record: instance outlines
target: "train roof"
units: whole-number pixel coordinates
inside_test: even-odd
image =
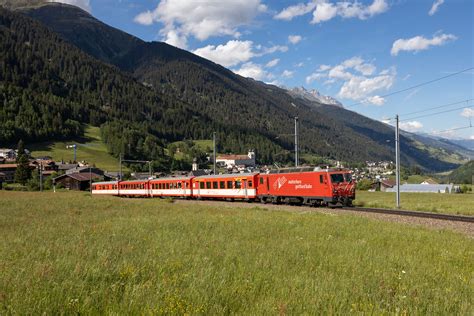
[[[177,180],[189,180],[193,178],[193,177],[186,176],[184,177],[168,177],[156,178],[149,180],[152,181],[159,181],[166,180],[164,181]]]
[[[211,175],[195,177],[197,179],[210,179],[229,178],[248,177],[254,176],[260,174],[258,173],[234,173],[232,174],[227,174]]]
[[[290,168],[273,169],[267,173],[272,174],[290,173],[305,172],[335,172],[350,171],[349,169],[343,168],[330,168],[310,167],[294,167]]]
[[[91,183],[94,185],[99,184],[97,185],[112,184],[116,184],[119,182],[117,181],[104,181],[100,182],[95,182]]]

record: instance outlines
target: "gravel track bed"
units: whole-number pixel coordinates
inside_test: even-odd
[[[241,202],[214,201],[208,200],[201,201],[192,200],[175,200],[175,203],[194,205],[207,205],[215,207],[236,208],[253,208],[257,207],[263,209],[277,211],[283,211],[294,212],[302,214],[313,212],[321,213],[333,216],[349,215],[356,216],[361,216],[378,220],[401,223],[410,225],[427,227],[428,228],[438,230],[448,229],[468,235],[470,238],[474,238],[474,223],[459,222],[437,219],[403,216],[388,214],[369,213],[349,211],[340,209],[318,208],[303,206],[299,206],[279,205]]]

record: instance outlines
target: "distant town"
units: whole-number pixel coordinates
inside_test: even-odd
[[[214,173],[212,167],[213,159],[212,154],[207,157],[208,163],[203,166],[199,166],[195,158],[192,165],[192,170],[176,170],[170,173],[165,173],[157,171],[141,172],[124,172],[99,169],[92,162],[82,161],[58,161],[49,156],[43,156],[33,157],[28,149],[20,149],[24,154],[19,153],[19,149],[7,148],[0,148],[0,188],[40,190],[45,189],[89,190],[91,182],[104,181],[131,180],[138,180],[168,176],[200,176]],[[396,183],[394,179],[395,165],[393,161],[366,161],[365,164],[359,164],[351,169],[353,173],[353,178],[358,184],[358,190],[394,192]],[[256,161],[256,155],[254,150],[249,150],[247,154],[220,154],[216,156],[217,173],[225,174],[230,173],[249,173],[256,172],[265,173],[279,166],[258,165]],[[406,174],[402,179],[400,188],[401,192],[461,193],[461,187],[452,183],[444,184],[433,178],[419,174],[417,183],[407,183],[408,178]],[[23,163],[26,170],[19,172],[22,167],[21,156],[25,156],[27,164]],[[314,168],[330,168],[330,164],[322,164]],[[335,161],[335,167],[344,168],[342,163]],[[415,168],[415,172],[419,172],[419,169]]]

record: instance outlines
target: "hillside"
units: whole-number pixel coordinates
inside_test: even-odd
[[[472,160],[467,163],[454,170],[450,173],[448,177],[448,181],[451,183],[462,184],[474,184],[474,160]]]
[[[98,21],[87,13],[73,6],[58,4],[48,4],[20,10],[55,30],[62,37],[90,55],[104,62],[112,63],[128,74],[121,74],[129,79],[134,78],[150,95],[152,90],[163,99],[176,100],[181,114],[173,113],[173,121],[169,117],[153,124],[152,134],[165,142],[183,139],[206,139],[214,130],[218,132],[220,152],[244,152],[250,148],[256,148],[261,162],[291,161],[293,140],[289,132],[293,130],[293,116],[301,117],[300,138],[303,153],[316,154],[323,157],[346,161],[393,160],[393,147],[385,141],[390,131],[380,123],[343,109],[336,115],[303,99],[290,96],[285,90],[236,75],[227,69],[183,50],[158,42],[147,43]],[[411,139],[405,139],[402,163],[419,165],[428,170],[445,170],[454,168],[457,163],[443,161],[443,157],[432,158],[429,150],[420,150]],[[110,148],[116,154],[125,144],[118,145],[104,137]],[[117,127],[108,117],[107,124],[114,125],[104,130],[117,133]],[[132,106],[130,112],[141,113]],[[355,118],[363,124],[353,124]],[[91,123],[97,126],[105,121]],[[340,113],[347,119],[341,121]],[[121,109],[126,110],[125,104]]]
[[[46,156],[51,156],[56,161],[72,161],[74,157],[74,150],[66,148],[67,145],[76,144],[77,146],[77,161],[84,161],[92,163],[97,167],[109,171],[115,171],[119,169],[119,160],[108,153],[107,148],[100,136],[100,129],[97,127],[87,126],[84,131],[84,136],[66,141],[46,142],[35,143],[27,146],[33,157]]]

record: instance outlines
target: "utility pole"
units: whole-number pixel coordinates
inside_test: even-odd
[[[151,161],[148,161],[149,169],[149,178],[151,179],[153,177],[152,174],[152,170]]]
[[[89,183],[90,187],[89,190],[90,188],[90,192],[92,195],[92,176],[91,167],[89,163],[89,175],[90,179]]]
[[[298,133],[298,117],[296,116],[294,120],[295,120],[295,132],[294,137],[295,135],[295,167],[298,167]]]
[[[215,176],[216,172],[216,132],[213,132],[213,173]]]
[[[42,161],[41,162],[40,160],[39,169],[40,185],[39,183],[40,187],[40,192],[44,191],[43,190],[43,175],[42,171],[43,167]]]
[[[122,181],[122,153],[120,153],[119,156],[119,180]]]
[[[396,163],[396,207],[400,209],[400,144],[399,123],[399,117],[400,116],[396,115],[396,120],[395,139],[395,143]]]

